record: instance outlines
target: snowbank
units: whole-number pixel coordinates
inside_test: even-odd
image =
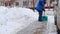
[[[2,23],[5,24],[6,20],[7,9],[9,8],[1,6],[0,7],[0,23],[2,26]]]
[[[37,14],[33,12],[33,10],[25,8],[19,8],[21,7],[17,8],[17,7],[12,8],[2,7],[4,6],[0,7],[0,34],[13,34],[19,30],[20,30],[26,27],[31,23],[34,21],[32,20],[37,20],[38,16]]]

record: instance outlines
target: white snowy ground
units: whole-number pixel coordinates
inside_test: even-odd
[[[26,27],[31,23],[33,22],[33,20],[37,19],[33,17],[36,17],[36,15],[32,10],[25,8],[19,8],[15,7],[13,8],[9,8],[1,6],[0,9],[0,34],[14,34],[12,33],[18,31],[18,27],[19,29],[20,30]]]
[[[19,7],[9,8],[1,6],[0,9],[0,34],[15,34],[15,32],[16,32],[23,29],[36,20],[38,20],[38,13],[37,12],[33,12],[33,10],[25,8],[19,8],[21,7],[17,8]],[[50,31],[54,31],[54,28],[56,30],[56,28],[54,24],[54,15],[52,14],[55,14],[51,11],[46,10],[46,16],[47,14],[49,21],[48,19],[47,25],[47,29],[46,34],[48,33],[49,34],[56,34],[56,32],[57,31],[53,32]],[[52,12],[52,13],[51,14],[51,12]],[[51,29],[52,29],[53,30],[51,30]]]

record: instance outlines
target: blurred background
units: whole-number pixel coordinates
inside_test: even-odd
[[[29,8],[35,8],[37,4],[38,0],[0,0],[0,6],[12,6],[10,7],[16,6]],[[47,6],[52,7],[54,6],[54,2],[57,3],[58,3],[58,0],[46,0],[46,5],[44,6],[49,7]]]

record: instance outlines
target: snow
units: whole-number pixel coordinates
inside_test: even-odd
[[[31,23],[33,22],[33,20],[35,20],[35,18],[34,17],[38,17],[38,15],[37,14],[33,12],[33,10],[30,9],[27,9],[27,8],[20,8],[20,7],[18,8],[17,7],[13,7],[13,8],[2,7],[4,6],[0,7],[0,34],[13,34],[13,32],[15,32],[18,31],[18,27],[20,31],[22,29],[28,26]],[[37,18],[36,18],[37,19]]]
[[[8,8],[8,7],[1,6],[0,9],[0,34],[15,34],[16,32],[25,28],[30,24],[37,20],[38,20],[38,12],[34,12],[33,10],[25,8],[17,7]],[[54,25],[54,13],[52,12],[51,14],[51,12],[46,10],[46,14],[48,17],[48,23],[47,27],[48,32],[51,30],[48,30],[48,29],[51,25],[51,29],[52,28],[51,24]],[[52,10],[51,9],[51,11],[52,11]]]
[[[57,34],[57,30],[55,25],[54,16],[48,16],[47,28],[47,33],[50,34]]]

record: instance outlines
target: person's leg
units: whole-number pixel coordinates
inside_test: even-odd
[[[40,11],[39,12],[39,16],[38,21],[42,21],[42,13],[44,12]]]

